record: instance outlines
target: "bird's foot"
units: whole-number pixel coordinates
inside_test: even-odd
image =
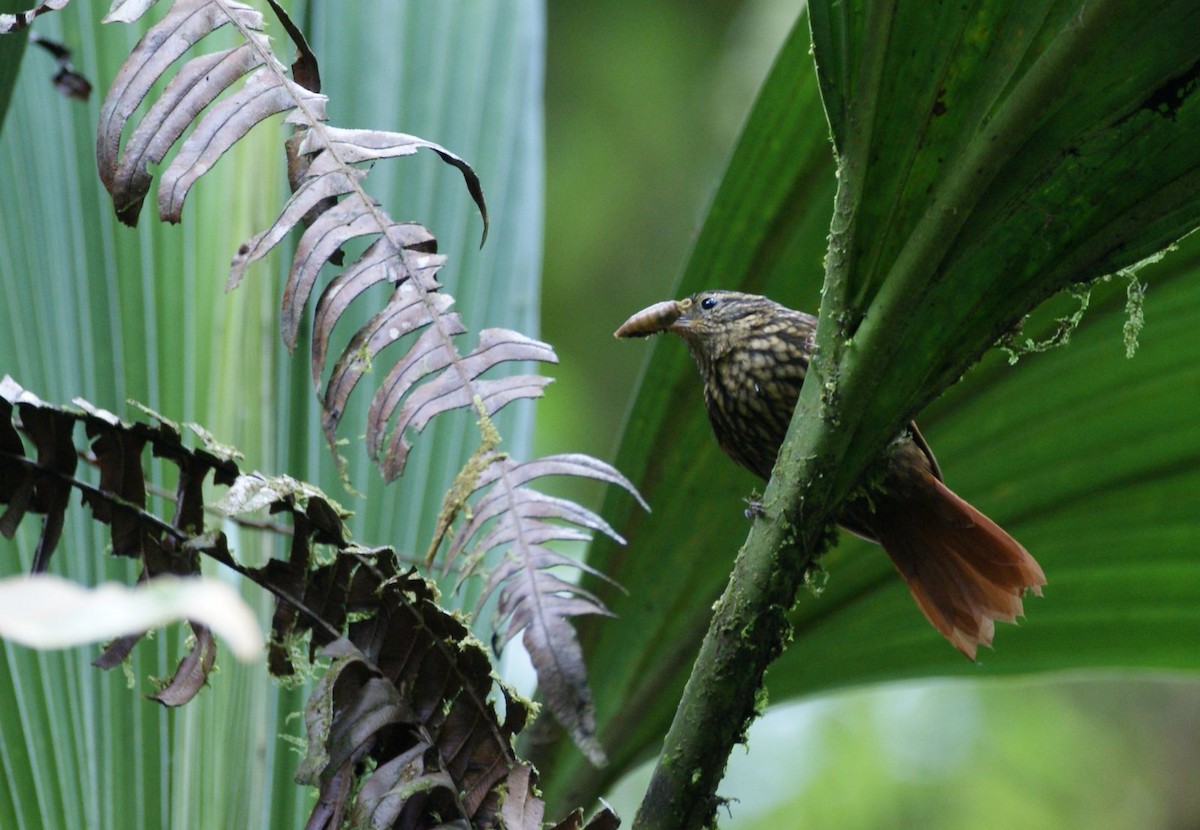
[[[765,515],[762,499],[757,494],[753,494],[745,499],[747,506],[744,512],[746,519],[752,521],[756,518],[761,517]]]

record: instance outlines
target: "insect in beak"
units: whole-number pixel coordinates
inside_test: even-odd
[[[682,318],[688,306],[683,301],[668,300],[653,304],[634,314],[613,333],[616,338],[644,337],[667,331],[677,331],[687,326],[688,321]]]

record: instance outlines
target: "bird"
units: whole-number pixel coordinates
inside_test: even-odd
[[[843,528],[883,547],[929,623],[972,662],[979,646],[992,646],[996,620],[1013,623],[1023,612],[1022,599],[1027,590],[1040,597],[1047,578],[1038,562],[1002,528],[947,487],[937,460],[913,421],[889,445],[880,476],[871,478],[872,490],[850,498],[836,518]],[[706,290],[683,299],[658,302],[634,314],[614,332],[617,338],[645,337],[666,332],[681,336],[701,374],[706,411],[718,445],[734,461],[767,481],[789,426],[814,347],[817,318],[762,296],[726,290]]]

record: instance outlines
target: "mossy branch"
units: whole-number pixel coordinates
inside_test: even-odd
[[[837,509],[859,474],[841,465],[858,421],[843,416],[863,409],[855,407],[871,384],[848,382],[840,361],[845,348],[831,298],[842,297],[847,259],[840,247],[853,231],[850,223],[840,232],[835,227],[826,273],[827,290],[817,334],[817,353],[812,361],[785,440],[746,541],[738,555],[726,589],[717,605],[649,786],[633,825],[634,830],[713,827],[721,801],[715,793],[734,745],[744,741],[749,723],[758,713],[766,668],[779,656],[792,635],[787,616],[818,557],[828,546]],[[852,172],[845,168],[837,206],[853,196]]]

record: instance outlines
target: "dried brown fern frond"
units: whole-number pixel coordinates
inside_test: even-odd
[[[569,618],[587,614],[612,615],[598,597],[550,571],[557,568],[582,569],[604,579],[604,575],[578,560],[547,546],[555,542],[590,541],[590,532],[604,533],[623,545],[624,541],[603,518],[571,501],[546,495],[527,486],[534,479],[562,475],[592,478],[624,488],[645,506],[633,485],[612,467],[582,453],[549,456],[522,463],[497,454],[484,460],[483,469],[473,483],[474,500],[468,515],[444,555],[447,564],[470,552],[461,568],[463,578],[478,571],[487,554],[501,550],[504,554],[485,571],[486,581],[478,606],[497,594],[493,648],[498,652],[519,633],[529,654],[548,708],[571,735],[577,746],[597,765],[605,763],[605,754],[595,737],[594,708],[581,649]]]
[[[572,502],[546,497],[523,485],[548,474],[583,476],[616,484],[635,494],[631,484],[606,464],[581,456],[560,456],[520,464],[495,451],[499,441],[489,417],[514,400],[540,397],[549,378],[534,374],[492,376],[505,363],[557,362],[552,347],[506,328],[483,329],[473,350],[460,351],[458,341],[467,331],[436,275],[445,263],[432,234],[419,224],[396,222],[363,187],[367,164],[428,149],[459,170],[486,223],[486,210],[478,178],[465,161],[439,145],[403,133],[342,128],[327,124],[315,60],[299,32],[273,3],[302,55],[291,71],[272,53],[259,12],[233,0],[176,0],[164,18],[147,32],[118,74],[102,110],[97,149],[102,178],[123,221],[135,222],[152,180],[148,165],[160,162],[194,122],[194,127],[162,174],[158,192],[159,216],[177,222],[190,186],[255,125],[272,114],[284,113],[295,131],[286,144],[292,194],[271,226],[246,241],[234,256],[227,288],[237,287],[251,263],[262,258],[297,228],[302,228],[283,293],[279,322],[284,343],[294,349],[310,298],[319,295],[313,315],[311,369],[322,407],[322,427],[331,448],[351,394],[388,348],[397,353],[375,391],[367,416],[366,443],[388,482],[401,476],[416,435],[436,416],[458,409],[474,409],[481,422],[481,445],[451,491],[478,499],[450,559],[491,520],[494,525],[474,548],[476,564],[488,551],[505,546],[508,554],[486,584],[485,593],[498,592],[499,644],[524,631],[549,707],[597,764],[605,758],[594,737],[594,721],[582,655],[568,618],[576,615],[609,613],[600,601],[547,570],[578,563],[546,547],[546,542],[582,538],[572,526],[614,534],[600,519]],[[350,338],[322,383],[334,329],[352,303],[374,286],[391,286],[388,302]],[[226,24],[238,28],[241,45],[186,60],[121,145],[130,118],[152,88],[196,42]],[[467,498],[450,496],[430,551],[435,552]],[[365,238],[370,241],[352,262],[342,263],[349,242]],[[345,266],[321,290],[317,283],[326,264]]]
[[[496,827],[501,818],[509,830],[541,830],[544,805],[534,792],[535,775],[513,752],[513,737],[526,725],[529,706],[491,676],[489,657],[457,616],[438,607],[435,587],[410,571],[398,571],[393,550],[355,546],[343,525],[344,512],[315,487],[295,480],[241,472],[234,452],[215,443],[198,427],[199,446],[188,446],[179,427],[160,417],[155,423],[128,423],[77,398],[74,410],[46,404],[5,375],[0,384],[0,530],[10,537],[29,514],[43,516],[35,567],[44,568],[55,548],[71,492],[80,492],[94,519],[110,526],[113,554],[140,559],[143,580],[157,574],[199,575],[199,557],[208,555],[276,596],[269,666],[275,675],[293,672],[285,645],[307,636],[311,653],[321,649],[333,661],[306,705],[308,751],[296,777],[321,790],[308,827],[375,826],[420,827],[458,823],[472,827]],[[245,567],[234,558],[224,533],[204,529],[205,483],[211,474],[213,483],[228,488],[217,510],[230,516],[263,509],[290,517],[293,532],[287,559],[271,559],[262,568]],[[215,658],[215,640],[204,626],[192,625],[196,640],[168,685],[152,697],[175,707],[192,699],[207,681]],[[147,511],[146,450],[177,469],[176,510],[169,521]],[[133,635],[110,644],[96,663],[101,669],[118,665],[141,637]],[[92,485],[74,476],[81,457],[99,467],[99,484]],[[615,828],[615,817],[605,809],[588,823],[589,830]],[[313,556],[316,544],[335,550],[333,560]],[[577,813],[558,825],[563,830],[582,826]],[[505,714],[502,721],[488,698],[501,699]]]

